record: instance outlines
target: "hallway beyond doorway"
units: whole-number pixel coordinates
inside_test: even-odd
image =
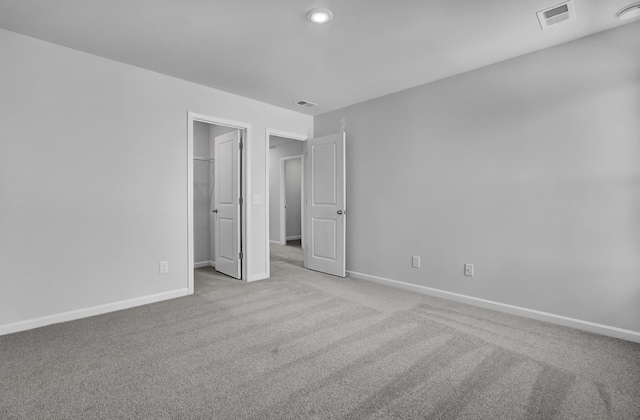
[[[303,251],[301,247],[301,240],[293,240],[287,241],[287,245],[283,245],[271,244],[271,257],[272,271],[274,264],[282,267],[280,268],[286,269],[288,265],[294,265],[298,267],[304,267],[304,258]]]

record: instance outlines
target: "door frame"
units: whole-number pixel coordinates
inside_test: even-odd
[[[309,136],[304,134],[287,132],[275,129],[266,128],[265,133],[265,162],[264,160],[266,174],[265,179],[265,207],[266,205],[265,212],[265,250],[266,272],[266,278],[270,277],[270,226],[270,210],[269,212],[270,204],[270,155],[269,151],[270,141],[270,137],[274,136],[301,141],[305,141],[309,139]],[[304,185],[303,187],[303,198],[304,196]]]
[[[240,152],[241,176],[241,192],[240,196],[246,205],[249,193],[251,169],[250,150],[252,131],[252,125],[245,123],[188,111],[187,116],[188,123],[187,144],[187,216],[188,220],[187,227],[187,242],[188,294],[194,294],[194,242],[193,187],[193,131],[194,121],[238,129],[244,132],[243,141],[243,148]],[[247,244],[252,240],[251,223],[251,206],[242,205],[240,217],[241,241],[240,250],[243,254],[241,266],[242,281],[248,281],[248,261],[251,256]]]
[[[290,160],[300,159],[301,163],[301,241],[303,249],[304,247],[304,236],[305,238],[304,222],[304,155],[294,155],[280,158],[279,188],[280,194],[280,244],[285,246],[287,241],[286,232],[286,183],[285,174],[286,162]]]

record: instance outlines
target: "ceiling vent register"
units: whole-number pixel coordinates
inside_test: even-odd
[[[295,104],[302,107],[309,108],[316,106],[318,105],[316,104],[308,101],[302,100],[295,102]]]
[[[543,30],[550,28],[575,19],[576,18],[574,6],[572,1],[568,1],[563,3],[541,11],[537,13],[538,19]]]

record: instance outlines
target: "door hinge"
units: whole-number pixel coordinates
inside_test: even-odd
[[[239,259],[243,259],[243,252],[239,252]]]
[[[239,150],[243,150],[243,142],[239,142]]]
[[[239,204],[242,205],[243,205],[243,197],[239,197]]]

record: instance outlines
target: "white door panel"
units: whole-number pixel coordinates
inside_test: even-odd
[[[214,231],[215,251],[215,267],[217,271],[235,278],[241,278],[240,239],[240,162],[239,145],[241,140],[239,131],[234,131],[215,138],[215,176],[214,197],[215,227]]]
[[[233,138],[226,140],[221,140],[219,145],[216,137],[216,146],[218,149],[216,152],[216,157],[217,168],[219,172],[216,176],[216,180],[219,180],[219,189],[215,191],[218,193],[219,203],[225,205],[232,205],[234,201],[234,194],[235,186],[234,182],[233,164],[233,160],[227,160],[227,158],[234,158],[234,151],[235,142]],[[223,156],[226,158],[217,158],[219,156]]]
[[[319,206],[326,205],[331,206],[335,206],[337,202],[336,167],[336,144],[333,143],[312,146],[314,157],[312,194],[311,195],[314,205]]]
[[[314,218],[312,230],[314,241],[312,249],[314,258],[319,258],[332,261],[336,261],[337,257],[336,250],[337,221],[333,219],[318,218]]]
[[[313,139],[306,141],[305,164],[305,177],[307,200],[305,221],[306,231],[305,264],[307,268],[342,277],[346,276],[346,225],[345,132],[333,135]]]
[[[234,223],[233,219],[230,219],[219,217],[218,222],[219,238],[233,238]],[[235,258],[234,252],[233,241],[227,241],[220,241],[220,246],[219,259],[223,259],[230,262],[233,262]]]

